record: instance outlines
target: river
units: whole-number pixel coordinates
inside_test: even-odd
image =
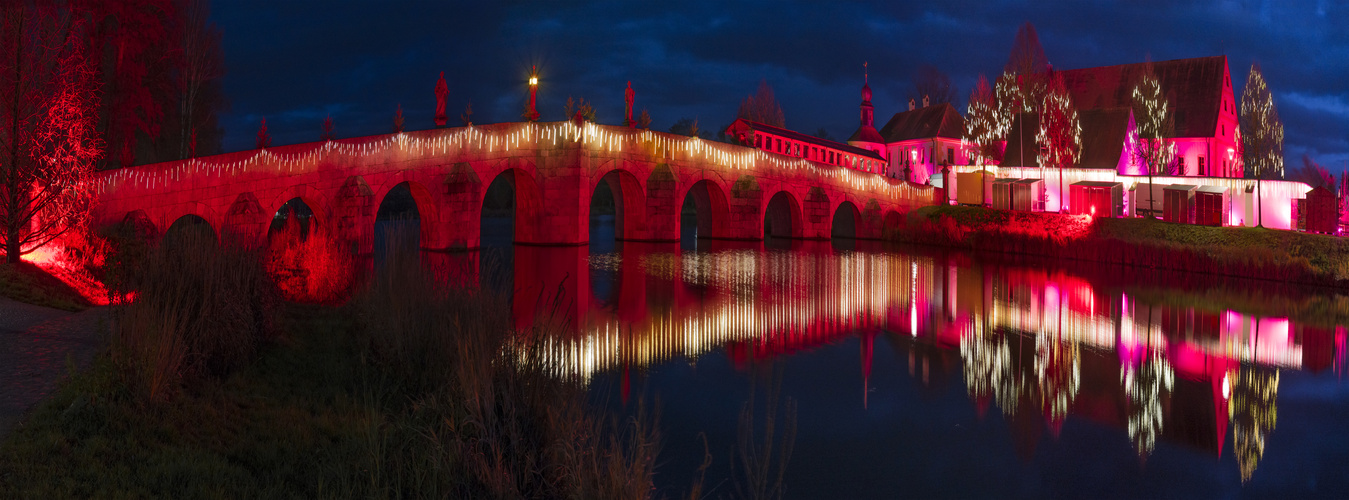
[[[683,497],[700,475],[703,493],[727,497],[763,478],[767,486],[777,485],[777,468],[787,459],[781,483],[788,498],[997,497],[1118,497],[1345,496],[1349,489],[1349,384],[1345,383],[1346,345],[1343,295],[1258,282],[1150,273],[1126,268],[954,253],[944,249],[892,246],[851,240],[743,242],[698,240],[690,227],[681,243],[614,242],[612,217],[595,217],[590,247],[511,246],[509,219],[484,223],[484,250],[469,255],[496,276],[490,285],[512,290],[517,324],[553,324],[556,370],[586,380],[597,403],[629,416],[642,406],[658,409],[663,445],[656,483],[665,497]],[[776,436],[763,438],[770,419]],[[742,419],[752,399],[753,417]]]

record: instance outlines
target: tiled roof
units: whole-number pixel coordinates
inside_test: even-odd
[[[950,103],[942,103],[895,114],[880,131],[880,135],[889,143],[907,140],[940,137],[960,139],[964,132],[964,119]]]
[[[1165,94],[1174,107],[1175,127],[1172,137],[1209,137],[1214,135],[1223,97],[1228,68],[1225,55],[1209,57],[1153,62],[1153,70]],[[1143,70],[1146,62],[1060,71],[1074,103],[1079,110],[1127,107],[1131,105],[1133,87]]]
[[[883,144],[885,142],[880,133],[872,126],[867,125],[861,127],[851,136],[846,140],[850,142],[856,141]]]
[[[1093,168],[1114,169],[1118,167],[1124,148],[1126,137],[1131,125],[1131,110],[1127,108],[1079,110],[1079,122],[1082,128],[1083,149],[1076,167],[1081,168]],[[1039,146],[1035,139],[1039,126],[1038,115],[1033,113],[1022,113],[1014,118],[1002,164],[1006,166],[1019,166],[1022,160],[1021,151],[1025,150],[1025,163],[1031,167],[1039,167],[1037,157]],[[1023,123],[1026,128],[1021,134]]]

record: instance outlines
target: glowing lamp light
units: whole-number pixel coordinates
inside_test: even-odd
[[[537,85],[538,81],[537,76],[531,76],[529,79],[529,84],[532,85]]]

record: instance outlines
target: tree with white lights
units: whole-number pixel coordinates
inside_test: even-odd
[[[1041,145],[1037,160],[1042,167],[1054,167],[1059,169],[1060,210],[1063,206],[1063,191],[1062,168],[1073,166],[1078,162],[1082,148],[1081,129],[1078,115],[1061,74],[1054,74],[1049,80],[1040,114],[1040,128],[1035,140]]]
[[[1149,208],[1154,207],[1153,191],[1153,175],[1176,175],[1176,162],[1175,145],[1165,140],[1173,134],[1174,126],[1174,117],[1169,103],[1154,72],[1152,62],[1148,61],[1144,65],[1143,71],[1132,90],[1132,109],[1137,128],[1137,140],[1131,139],[1130,151],[1134,161],[1145,169],[1149,182]]]
[[[1246,175],[1257,180],[1257,201],[1258,225],[1262,227],[1262,211],[1261,180],[1268,177],[1282,177],[1284,172],[1283,157],[1283,126],[1272,98],[1272,94],[1266,83],[1258,64],[1253,64],[1250,71],[1242,97],[1239,121],[1241,136],[1242,156],[1246,169]]]
[[[996,99],[984,76],[980,75],[977,85],[970,95],[965,122],[966,126],[963,139],[964,144],[971,146],[971,164],[982,165],[1001,162],[1002,151],[998,144],[1007,134],[1011,122],[1000,117]]]
[[[96,129],[99,104],[97,74],[86,54],[89,37],[88,26],[69,12],[46,5],[15,2],[0,9],[0,117],[0,174],[0,236],[8,263],[18,262],[21,255],[46,245],[67,232],[85,227],[93,197],[89,184],[95,162],[103,155],[103,144]]]

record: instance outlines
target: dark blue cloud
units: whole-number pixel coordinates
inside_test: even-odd
[[[764,79],[774,86],[791,128],[811,132],[821,127],[840,138],[855,130],[863,61],[869,61],[879,122],[906,103],[914,70],[930,63],[951,75],[963,100],[980,74],[999,74],[1018,26],[1027,20],[1035,24],[1049,60],[1059,69],[1227,54],[1238,94],[1252,62],[1260,62],[1286,123],[1286,157],[1298,165],[1304,152],[1339,170],[1349,158],[1349,48],[1349,8],[1339,2],[1310,0],[1174,2],[1160,0],[1053,2],[839,2],[799,0],[764,2],[685,1],[681,2],[390,2],[218,2],[212,18],[224,30],[228,74],[224,84],[233,106],[224,119],[226,150],[251,148],[260,118],[266,116],[275,144],[317,141],[324,116],[333,115],[339,138],[389,132],[395,107],[401,103],[410,129],[432,126],[434,80],[443,70],[450,88],[451,124],[470,100],[478,123],[518,120],[526,91],[524,82],[531,66],[538,66],[541,78],[540,107],[544,120],[559,120],[568,95],[592,100],[602,123],[620,123],[626,81],[637,90],[637,107],[649,109],[656,128],[665,128],[682,117],[697,117],[704,128],[729,123],[739,102]]]

